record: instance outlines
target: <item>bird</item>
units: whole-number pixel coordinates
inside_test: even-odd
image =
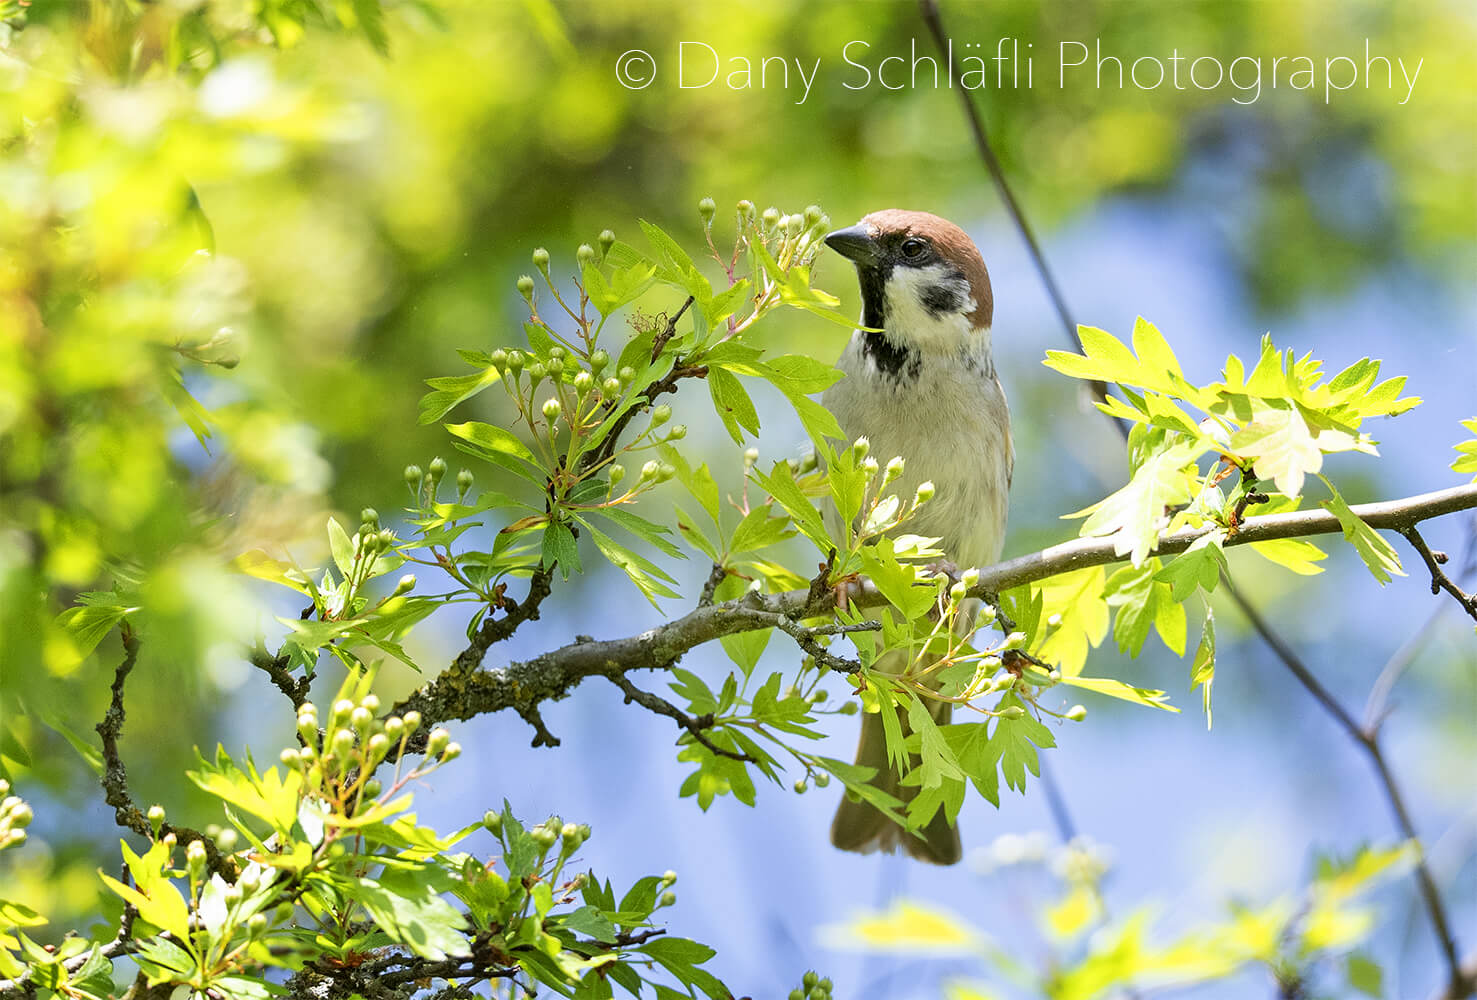
[[[823,393],[822,403],[833,414],[848,440],[867,437],[871,454],[884,463],[895,455],[904,458],[904,473],[890,488],[908,499],[925,480],[934,483],[936,495],[900,528],[908,533],[941,539],[938,547],[956,568],[985,566],[997,561],[1003,544],[1014,459],[1008,404],[992,358],[993,289],[979,248],[958,225],[927,212],[891,209],[869,213],[858,224],[829,233],[824,243],[855,265],[862,298],[861,321],[835,366],[846,375]],[[840,849],[862,853],[903,850],[914,858],[942,865],[957,863],[962,853],[958,830],[940,810],[916,837],[869,803],[847,796],[840,803],[831,828],[831,842]],[[855,763],[877,770],[872,783],[907,804],[917,793],[917,786],[904,786],[889,761],[880,713],[864,713]],[[893,650],[878,658],[872,669],[897,674],[909,663],[907,651]],[[945,702],[925,701],[936,723],[948,723],[952,706]],[[978,601],[959,620],[972,628]],[[910,731],[905,715],[899,712],[904,735]]]

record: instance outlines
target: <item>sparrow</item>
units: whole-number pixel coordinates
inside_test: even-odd
[[[992,286],[982,255],[967,234],[952,222],[926,212],[889,209],[868,214],[858,224],[828,234],[825,244],[855,264],[862,298],[861,328],[854,333],[836,365],[845,375],[821,397],[849,440],[867,437],[871,454],[884,464],[894,455],[904,458],[904,475],[891,486],[901,498],[911,497],[920,483],[931,480],[937,492],[902,528],[905,532],[940,539],[938,548],[958,568],[985,566],[998,560],[1003,541],[1014,458],[1007,402],[991,356]],[[946,865],[961,860],[961,841],[941,809],[916,837],[867,802],[844,797],[831,827],[831,843],[846,851],[902,850],[921,860]],[[904,786],[889,761],[880,714],[864,713],[856,763],[876,770],[872,783],[905,803],[917,795],[917,786]],[[898,674],[909,664],[906,650],[893,650],[878,658],[873,669]],[[941,725],[950,721],[951,704],[927,701],[931,716]],[[959,620],[971,629],[978,601]],[[904,735],[911,731],[904,714],[899,713]]]

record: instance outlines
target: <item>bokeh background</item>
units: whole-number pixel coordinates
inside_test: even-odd
[[[7,3],[0,51],[0,768],[23,787],[39,816],[25,850],[6,852],[6,894],[55,915],[57,932],[103,907],[94,873],[117,842],[85,744],[105,704],[115,639],[83,656],[52,621],[77,595],[115,579],[140,582],[155,628],[131,687],[125,753],[139,802],[164,801],[184,821],[216,821],[180,777],[179,761],[218,742],[271,761],[291,732],[278,694],[247,668],[238,647],[297,611],[223,561],[252,545],[321,560],[323,517],[403,505],[400,468],[452,450],[439,429],[415,422],[422,379],[459,370],[455,349],[514,346],[521,340],[515,279],[541,244],[571,271],[574,247],[607,226],[628,237],[650,218],[690,244],[700,238],[696,201],[743,199],[848,221],[882,206],[925,208],[956,219],[979,243],[995,279],[995,345],[1018,429],[1008,556],[1071,536],[1059,519],[1122,482],[1126,467],[1117,435],[1042,354],[1067,344],[1024,249],[972,149],[956,93],[926,85],[897,91],[843,87],[846,42],[864,40],[873,67],[883,56],[933,52],[915,6],[909,3],[701,4],[411,1],[386,6],[326,5],[299,30],[290,3]],[[1126,335],[1141,313],[1165,331],[1192,377],[1214,379],[1227,353],[1252,354],[1264,332],[1336,370],[1364,355],[1427,402],[1373,429],[1383,457],[1337,456],[1329,471],[1352,503],[1455,485],[1451,448],[1477,408],[1477,13],[1467,3],[944,3],[951,36],[992,50],[1000,37],[1035,47],[1037,84],[975,94],[1004,164],[1079,321]],[[734,988],[780,997],[816,966],[836,980],[836,996],[933,998],[970,960],[869,956],[830,947],[821,929],[903,896],[944,908],[982,927],[1029,962],[1045,954],[1033,907],[1050,883],[1027,870],[993,871],[998,836],[1039,831],[1056,841],[1042,794],[966,804],[961,822],[970,860],[958,870],[835,853],[825,841],[837,790],[765,788],[753,810],[725,798],[705,814],[679,797],[672,728],[593,681],[546,711],[563,746],[536,752],[524,723],[501,715],[456,728],[470,753],[419,793],[419,809],[433,824],[460,826],[506,797],[528,818],[553,812],[592,824],[589,861],[616,881],[671,867],[681,875],[672,923],[720,950],[713,966]],[[1221,641],[1214,728],[1207,732],[1184,662],[1159,646],[1135,662],[1099,649],[1094,671],[1172,692],[1179,715],[1094,700],[1087,723],[1060,729],[1047,763],[1079,829],[1113,852],[1108,902],[1116,912],[1154,901],[1165,933],[1295,890],[1322,853],[1392,840],[1394,824],[1367,762],[1253,635],[1231,605],[1216,606]],[[1301,578],[1233,552],[1232,565],[1248,596],[1356,713],[1377,675],[1397,654],[1410,659],[1384,732],[1458,935],[1477,948],[1477,654],[1470,623],[1432,596],[1417,568],[1381,589],[1348,550],[1334,545],[1324,574]],[[1056,87],[1049,54],[1059,41],[1096,39],[1118,56],[1354,57],[1371,53],[1422,61],[1409,102],[1378,77],[1325,100],[1320,86],[1303,92],[1265,87],[1255,102],[1228,86],[1213,91]],[[618,636],[661,619],[620,575],[601,571],[561,589],[536,624],[495,655],[519,658],[567,641],[573,632]],[[1381,916],[1369,949],[1386,966],[1386,996],[1423,997],[1444,980],[1424,912],[1408,879],[1376,896]],[[797,87],[680,89],[674,76],[679,43],[703,40],[725,56],[780,56],[822,69],[803,104]],[[691,443],[735,489],[740,460],[702,400],[677,402]],[[802,314],[780,317],[763,334],[772,348],[832,359],[846,334]],[[770,458],[796,454],[804,437],[779,396],[761,396],[761,449]],[[464,620],[440,614],[409,647],[433,669],[458,650]],[[211,412],[208,449],[191,433],[169,376],[184,353],[184,382]],[[1458,517],[1431,524],[1427,539],[1457,558],[1472,549],[1473,523]],[[639,47],[653,55],[656,79],[634,91],[618,82],[617,57]],[[1270,996],[1265,972],[1183,992],[1184,997]],[[817,283],[856,306],[855,281],[840,260],[824,261]],[[726,661],[705,650],[683,664],[721,678]],[[387,667],[382,683],[391,697],[418,683]],[[468,418],[499,419],[495,401],[468,404]],[[854,735],[839,725],[832,753],[847,757]],[[702,567],[676,569],[695,591]]]

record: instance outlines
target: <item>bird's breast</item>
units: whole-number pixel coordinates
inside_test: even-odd
[[[943,357],[921,355],[912,379],[899,379],[879,370],[855,337],[837,365],[847,376],[825,392],[823,402],[836,417],[849,441],[865,435],[871,443],[870,453],[883,466],[895,455],[905,459],[904,475],[888,487],[904,501],[909,501],[921,482],[932,481],[936,497],[900,530],[941,539],[941,547],[959,567],[987,565],[998,558],[1003,540],[1013,456],[1006,399],[986,353]]]

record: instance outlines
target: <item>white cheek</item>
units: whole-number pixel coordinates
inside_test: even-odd
[[[887,305],[884,321],[887,330],[898,342],[925,351],[955,351],[973,339],[974,330],[968,318],[977,305],[961,278],[952,276],[947,265],[936,264],[925,268],[895,267],[889,276],[886,287]],[[944,283],[957,283],[965,296],[963,308],[955,312],[933,313],[923,305],[925,290]]]

